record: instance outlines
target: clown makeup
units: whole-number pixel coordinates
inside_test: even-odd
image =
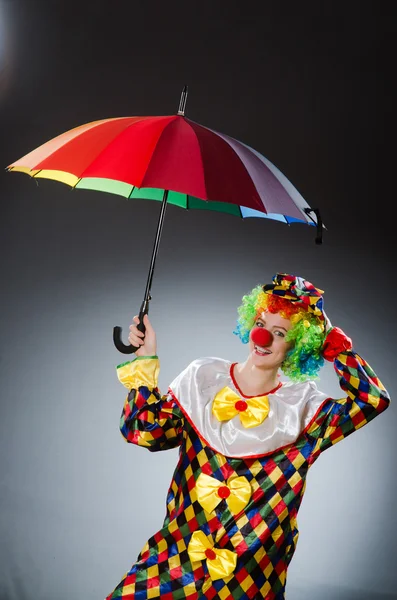
[[[252,337],[250,334],[249,346],[251,359],[256,366],[262,366],[265,368],[273,368],[278,369],[284,360],[287,352],[291,348],[292,344],[286,341],[286,337],[288,332],[292,326],[290,320],[283,317],[278,313],[272,313],[265,311],[261,311],[257,316],[254,322],[253,328],[265,328],[270,334],[269,338],[263,347],[253,341]]]

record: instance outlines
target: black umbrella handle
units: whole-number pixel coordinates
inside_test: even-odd
[[[131,354],[135,352],[140,347],[135,347],[131,345],[125,345],[122,341],[121,336],[122,328],[116,325],[113,330],[113,340],[116,347],[121,353],[126,354]],[[136,328],[144,334],[146,329],[143,321],[144,314],[148,314],[149,308],[149,300],[144,300],[141,306],[139,314],[139,322]]]

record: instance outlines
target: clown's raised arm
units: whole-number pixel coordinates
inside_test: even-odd
[[[128,394],[124,404],[120,421],[120,431],[126,441],[146,448],[150,451],[158,451],[170,449],[178,446],[182,443],[183,415],[171,396],[166,395],[162,396],[157,387],[157,383],[159,371],[159,360],[157,356],[138,356],[133,360],[117,366],[117,375],[119,380],[128,390]]]
[[[328,399],[320,407],[306,434],[316,440],[313,452],[313,458],[317,457],[320,453],[343,439],[369,422],[386,409],[390,403],[389,394],[368,363],[354,351],[351,340],[344,333],[341,329],[334,327],[329,332],[325,340],[322,353],[323,357],[334,363],[334,368],[339,378],[340,387],[347,395],[340,399]]]

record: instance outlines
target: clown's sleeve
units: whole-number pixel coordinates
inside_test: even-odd
[[[157,386],[159,370],[159,360],[157,356],[139,356],[133,360],[117,366],[117,375],[120,382],[127,388],[128,392],[123,408],[120,421],[120,430],[122,435],[127,442],[145,447],[150,451],[157,451],[170,449],[180,445],[183,437],[183,415],[174,400],[169,395],[161,396]]]
[[[329,360],[333,360],[335,372],[338,376],[341,389],[346,393],[345,397],[338,399],[328,399],[322,405],[313,422],[306,433],[316,440],[313,452],[314,459],[320,453],[348,436],[368,423],[386,409],[390,403],[390,398],[387,391],[368,363],[358,354],[353,350],[350,339],[346,337],[340,329],[334,328],[335,332],[322,355]]]

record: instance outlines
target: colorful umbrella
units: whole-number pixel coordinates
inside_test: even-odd
[[[139,315],[140,320],[139,329],[144,332],[143,315],[148,312],[152,279],[167,203],[187,208],[214,210],[234,214],[243,218],[252,217],[270,218],[287,223],[299,222],[317,226],[316,243],[321,243],[322,223],[318,209],[312,209],[285,176],[267,159],[258,152],[240,141],[191,121],[184,116],[187,97],[187,85],[183,90],[177,115],[163,116],[110,118],[89,123],[66,132],[47,142],[7,167],[11,171],[24,172],[35,178],[45,178],[60,181],[74,188],[105,191],[121,195],[129,199],[139,198],[161,200],[162,203],[146,288]],[[121,339],[121,327],[115,327],[112,335],[118,351],[127,354],[134,352],[136,348],[124,345]]]

